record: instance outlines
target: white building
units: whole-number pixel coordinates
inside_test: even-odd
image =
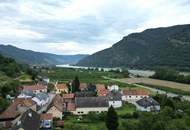
[[[114,106],[112,107],[116,108],[122,107],[122,99],[121,98],[122,96],[120,92],[111,92],[107,95],[109,103],[109,107]]]
[[[138,111],[144,111],[148,112],[153,111],[160,111],[160,105],[157,101],[150,97],[147,98],[146,96],[145,98],[138,100],[135,104]]]
[[[122,100],[125,101],[133,102],[141,99],[145,97],[149,97],[149,92],[144,90],[142,90],[136,89],[138,90],[133,89],[129,90],[131,89],[125,89],[127,90],[123,90],[122,93]]]
[[[47,94],[43,93],[37,93],[39,94],[35,94],[37,95],[31,99],[36,102],[38,106],[42,106],[46,105],[49,101],[49,96]]]
[[[110,85],[112,86],[108,86],[108,90],[111,91],[115,91],[115,92],[119,91],[119,86],[117,85]]]
[[[31,98],[35,96],[36,95],[32,92],[34,91],[27,90],[25,90],[23,91],[19,94],[17,98],[26,98],[24,99],[28,98]]]
[[[108,111],[109,105],[108,101],[106,97],[76,97],[75,100],[76,109],[75,110],[73,113],[73,114],[78,115],[84,115],[90,113],[88,112],[93,112],[100,113]]]
[[[35,85],[27,86],[23,86],[23,91],[31,91],[36,94],[39,93],[43,92],[46,93],[47,91],[47,86],[45,86],[41,84],[37,84]]]

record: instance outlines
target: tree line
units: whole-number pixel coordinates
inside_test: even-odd
[[[190,75],[188,75],[180,74],[180,72],[174,69],[168,68],[158,68],[155,70],[155,74],[152,76],[150,77],[152,78],[164,80],[173,81],[177,82],[190,84]]]

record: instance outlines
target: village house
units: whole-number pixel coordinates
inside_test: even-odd
[[[137,101],[135,105],[136,105],[137,110],[142,111],[150,112],[151,111],[160,111],[160,104],[155,100],[151,97],[145,97]]]
[[[40,115],[36,112],[31,109],[28,109],[21,117],[19,121],[17,121],[17,122],[11,130],[39,130],[40,128]]]
[[[96,89],[98,97],[99,96],[106,96],[108,93],[108,91],[103,84],[96,84]]]
[[[31,99],[36,102],[38,106],[42,106],[46,105],[49,101],[49,97],[48,94],[44,93],[38,93],[35,95],[36,96]]]
[[[87,86],[88,87],[86,83],[80,83],[80,85],[79,89],[82,91],[83,91],[87,90]]]
[[[89,113],[90,112],[94,112],[99,113],[103,112],[108,111],[109,105],[108,101],[106,97],[76,97],[75,100],[76,109],[74,113],[76,115],[84,115]]]
[[[75,93],[74,95],[74,93],[71,93],[67,94],[63,94],[62,99],[63,97],[63,103],[70,102],[74,102]]]
[[[51,113],[53,117],[53,118],[57,118],[62,119],[63,115],[64,108],[63,99],[60,95],[56,95],[53,100],[49,107],[48,106],[48,110],[47,113]]]
[[[108,85],[108,90],[111,91],[118,92],[119,90],[119,86],[117,85],[110,85],[109,87]]]
[[[9,128],[13,126],[18,120],[22,114],[23,113],[29,109],[31,109],[35,111],[36,111],[36,107],[37,107],[35,102],[30,99],[18,99],[18,98],[14,100],[13,101],[6,110],[2,113],[1,112],[0,119],[0,128],[5,127],[5,128]]]
[[[96,96],[96,92],[88,91],[83,91],[81,92],[75,92],[75,97],[92,97]]]
[[[47,91],[47,86],[45,86],[41,84],[37,84],[35,85],[27,86],[23,86],[23,91],[31,91],[36,94],[39,93],[43,92],[46,93]]]
[[[145,90],[137,89],[124,89],[122,92],[123,95],[122,98],[123,101],[127,101],[131,102],[132,101],[133,102],[141,99],[145,97],[149,97],[149,92]]]
[[[116,108],[122,107],[122,94],[119,92],[109,92],[107,96],[108,98],[109,103],[109,107],[114,106],[112,107]]]
[[[41,126],[40,127],[45,129],[49,129],[53,127],[53,115],[50,113],[46,114],[41,114],[40,116]]]
[[[47,84],[51,81],[50,80],[48,77],[44,76],[43,78],[42,76],[42,81],[46,84]]]
[[[69,92],[67,91],[69,91],[67,86],[65,85],[67,84],[56,84],[55,86],[55,90],[56,94],[67,93]]]
[[[68,112],[75,113],[76,108],[75,103],[73,103],[69,102],[66,107],[66,111]]]
[[[21,91],[21,93],[16,97],[19,98],[32,98],[36,95],[32,92],[34,91],[28,90],[25,90]]]

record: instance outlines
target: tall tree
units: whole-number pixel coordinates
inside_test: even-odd
[[[117,130],[119,125],[118,118],[118,116],[114,108],[111,106],[108,110],[106,118],[106,125],[108,129],[109,130]]]
[[[78,76],[76,76],[72,83],[72,92],[76,92],[81,90],[79,88],[80,86],[80,80],[79,82]]]

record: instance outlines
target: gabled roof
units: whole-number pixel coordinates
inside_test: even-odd
[[[56,87],[56,89],[65,90],[63,89],[68,89],[66,85],[67,84],[57,84]]]
[[[146,97],[142,99],[141,99],[136,102],[137,104],[144,107],[155,106],[160,105],[158,102],[151,97]]]
[[[106,97],[77,97],[76,96],[75,101],[76,108],[91,108],[95,107],[93,108],[100,107],[109,107],[108,100]]]
[[[107,95],[107,96],[109,99],[109,101],[121,101],[122,97],[122,94],[119,92],[109,92]]]
[[[104,84],[96,84],[96,87],[97,91],[105,90],[106,89]]]
[[[149,94],[149,92],[145,90],[139,89],[124,89],[123,91],[123,95],[126,95],[137,96],[135,95],[140,96],[148,96]]]
[[[75,94],[74,93],[71,93],[67,94],[63,94],[63,99],[74,99]]]
[[[35,97],[40,100],[40,101],[45,100],[50,97],[45,93],[37,93]]]
[[[85,90],[87,88],[87,84],[85,83],[80,83],[80,88],[79,86],[80,90]]]
[[[83,91],[81,92],[75,92],[75,97],[91,97],[96,96],[96,92],[88,91]]]
[[[39,130],[40,126],[40,115],[31,109],[28,110],[24,113],[23,114],[20,120],[21,121],[18,121],[16,125],[11,129],[13,130],[17,130],[23,128],[21,129],[28,130]]]
[[[70,111],[75,111],[76,108],[75,103],[68,103],[67,106],[67,110]]]
[[[60,111],[63,112],[64,108],[63,100],[61,96],[60,95],[56,95],[53,100],[51,104],[50,103],[50,108],[54,106],[55,107]]]
[[[22,94],[33,97],[34,96],[36,95],[32,92],[34,91],[28,90],[24,90],[20,93]]]
[[[40,120],[53,120],[53,115],[50,113],[46,113],[48,114],[41,114],[40,116]]]
[[[36,104],[35,102],[30,99],[26,99],[22,98],[22,99],[20,98],[18,98],[14,100],[4,112],[0,115],[0,119],[13,119],[20,115],[21,114],[21,110],[20,112],[18,108],[19,106],[24,107],[28,107],[28,108]]]
[[[23,90],[29,90],[33,91],[38,90],[43,90],[47,88],[45,86],[41,84],[36,84],[38,85],[25,86],[23,86]]]

